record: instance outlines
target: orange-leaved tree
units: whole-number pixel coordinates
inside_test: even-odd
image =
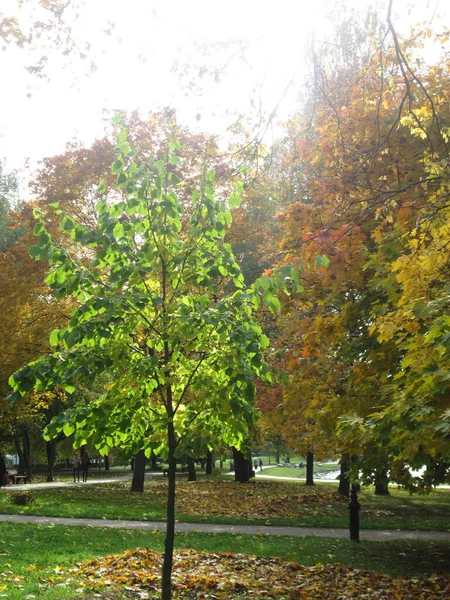
[[[293,301],[283,330],[290,336],[286,356],[290,377],[284,396],[285,405],[307,417],[315,413],[315,433],[324,435],[332,448],[358,454],[364,478],[384,487],[388,477],[413,486],[409,466],[428,467],[422,487],[444,480],[447,472],[444,457],[448,393],[445,381],[445,292],[447,216],[448,180],[445,175],[448,155],[448,60],[427,66],[420,47],[426,33],[400,42],[389,18],[382,39],[373,38],[372,51],[358,67],[341,64],[332,68],[316,56],[314,114],[307,129],[301,117],[290,122],[290,133],[296,135],[299,170],[303,173],[301,197],[279,216],[285,229],[284,251],[299,258],[306,265],[317,254],[326,254],[331,260],[327,270],[304,272],[305,292]],[[329,435],[327,417],[334,419],[333,435]],[[302,390],[303,398],[296,400],[296,388]],[[413,54],[420,67],[411,68]],[[434,290],[424,297],[424,288]],[[420,389],[421,393],[414,401],[413,394]],[[434,368],[432,379],[426,370]]]

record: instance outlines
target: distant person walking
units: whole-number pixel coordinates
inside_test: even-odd
[[[79,482],[80,480],[80,473],[81,461],[79,456],[76,452],[72,459],[73,471],[73,481],[75,482]]]
[[[87,453],[85,452],[82,456],[81,460],[82,480],[83,482],[87,482],[88,474],[88,470],[90,465],[90,461]]]
[[[0,453],[0,488],[2,485],[6,485],[7,481],[7,470],[6,465],[3,454]]]
[[[259,465],[260,471],[262,471],[263,463],[261,456],[259,459]]]

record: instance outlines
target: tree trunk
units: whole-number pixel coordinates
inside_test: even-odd
[[[157,458],[156,454],[155,454],[152,449],[150,460],[151,460],[151,469],[153,470],[157,470]]]
[[[133,475],[131,487],[131,492],[144,492],[145,469],[147,460],[145,456],[145,452],[142,448],[135,456]]]
[[[30,441],[27,428],[23,428],[19,434],[15,437],[15,441],[16,451],[19,457],[19,472],[24,472],[31,478],[32,474],[31,463],[31,448]]]
[[[306,464],[306,485],[312,486],[315,485],[314,482],[313,477],[314,457],[314,453],[310,451],[307,453]]]
[[[208,475],[212,475],[213,469],[213,459],[212,452],[208,450],[207,452],[206,459],[206,470],[205,474]]]
[[[339,482],[338,493],[349,498],[350,494],[350,481],[349,476],[350,462],[350,458],[347,452],[343,452],[340,462],[340,477]]]
[[[251,460],[245,458],[244,454],[240,451],[233,447],[233,452],[235,471],[235,480],[241,483],[245,483],[249,481],[252,470]]]
[[[110,469],[110,464],[109,457],[110,456],[106,455],[104,456],[105,470],[105,471],[109,471]]]
[[[386,496],[391,494],[388,488],[389,482],[388,476],[386,470],[384,470],[375,472],[375,495],[382,495]]]
[[[54,438],[53,440],[46,441],[46,447],[47,463],[48,469],[47,478],[47,482],[54,482],[54,468],[56,457],[56,448],[57,442]]]
[[[191,457],[187,457],[188,480],[189,481],[196,481],[196,472],[194,459]]]
[[[280,464],[280,454],[278,450],[276,452],[276,464]]]
[[[173,562],[174,539],[175,533],[175,495],[176,473],[176,465],[175,452],[176,444],[173,420],[170,420],[171,415],[169,415],[168,432],[168,486],[167,507],[166,528],[165,547],[162,574],[162,600],[171,600],[172,596],[171,578]]]

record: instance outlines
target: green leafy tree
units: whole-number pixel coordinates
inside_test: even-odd
[[[184,188],[169,166],[178,163],[178,142],[170,139],[162,159],[141,158],[139,152],[131,148],[123,121],[117,118],[116,122],[121,125],[112,171],[117,177],[117,186],[123,193],[118,202],[112,204],[103,199],[98,203],[96,224],[90,228],[77,222],[61,210],[61,228],[69,238],[57,244],[41,221],[35,226],[38,244],[29,248],[32,257],[48,260],[51,266],[47,279],[57,298],[74,297],[78,303],[67,326],[54,331],[50,339],[55,351],[16,372],[9,380],[13,388],[12,402],[33,388],[43,390],[61,386],[71,393],[78,387],[89,385],[106,371],[114,375],[99,397],[89,402],[80,402],[57,417],[47,429],[46,437],[73,433],[76,448],[91,440],[102,455],[111,448],[132,445],[150,454],[152,449],[166,457],[169,465],[166,538],[162,582],[162,599],[171,598],[171,575],[174,540],[176,457],[184,452],[190,438],[197,439],[202,432],[211,432],[229,445],[244,449],[249,424],[255,420],[253,378],[270,379],[270,374],[261,354],[269,342],[251,316],[263,298],[276,308],[277,302],[272,293],[285,276],[261,279],[251,290],[244,289],[243,276],[223,235],[232,220],[228,208],[214,199],[213,172],[205,174],[204,183],[188,197],[179,198],[176,190]],[[228,200],[228,207],[239,204],[239,193],[233,193]]]

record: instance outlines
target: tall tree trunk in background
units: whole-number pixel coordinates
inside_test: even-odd
[[[15,437],[15,443],[16,451],[19,457],[19,471],[26,472],[30,478],[32,476],[31,461],[31,446],[28,431],[26,428],[21,428],[21,431]]]
[[[205,474],[208,475],[212,475],[213,469],[213,459],[212,452],[208,450],[207,452],[206,459],[206,470]]]
[[[157,458],[156,454],[155,454],[152,449],[150,460],[151,460],[151,468],[152,470],[156,470],[158,465],[157,464]]]
[[[131,492],[144,492],[145,470],[147,460],[145,456],[145,450],[141,450],[135,455],[133,475],[131,487]]]
[[[315,486],[313,477],[314,459],[314,453],[310,451],[307,453],[306,464],[306,485],[313,486],[314,484]]]
[[[189,481],[196,481],[196,472],[194,459],[191,457],[187,457],[188,480]]]
[[[109,457],[110,456],[106,455],[104,457],[105,470],[108,471],[110,470],[110,464]]]
[[[350,458],[347,452],[343,452],[340,462],[340,477],[339,482],[338,493],[344,496],[349,497],[350,493],[350,481],[349,476],[350,462]]]
[[[47,465],[48,469],[47,476],[47,482],[54,482],[54,467],[56,459],[56,447],[57,443],[58,443],[56,439],[51,439],[53,440],[46,441],[46,445]]]
[[[388,488],[389,484],[389,480],[388,475],[386,470],[377,470],[375,474],[375,495],[391,495]]]
[[[235,481],[243,483],[247,483],[250,479],[250,473],[252,470],[251,460],[245,458],[244,454],[240,451],[233,447],[233,454],[235,470]]]

